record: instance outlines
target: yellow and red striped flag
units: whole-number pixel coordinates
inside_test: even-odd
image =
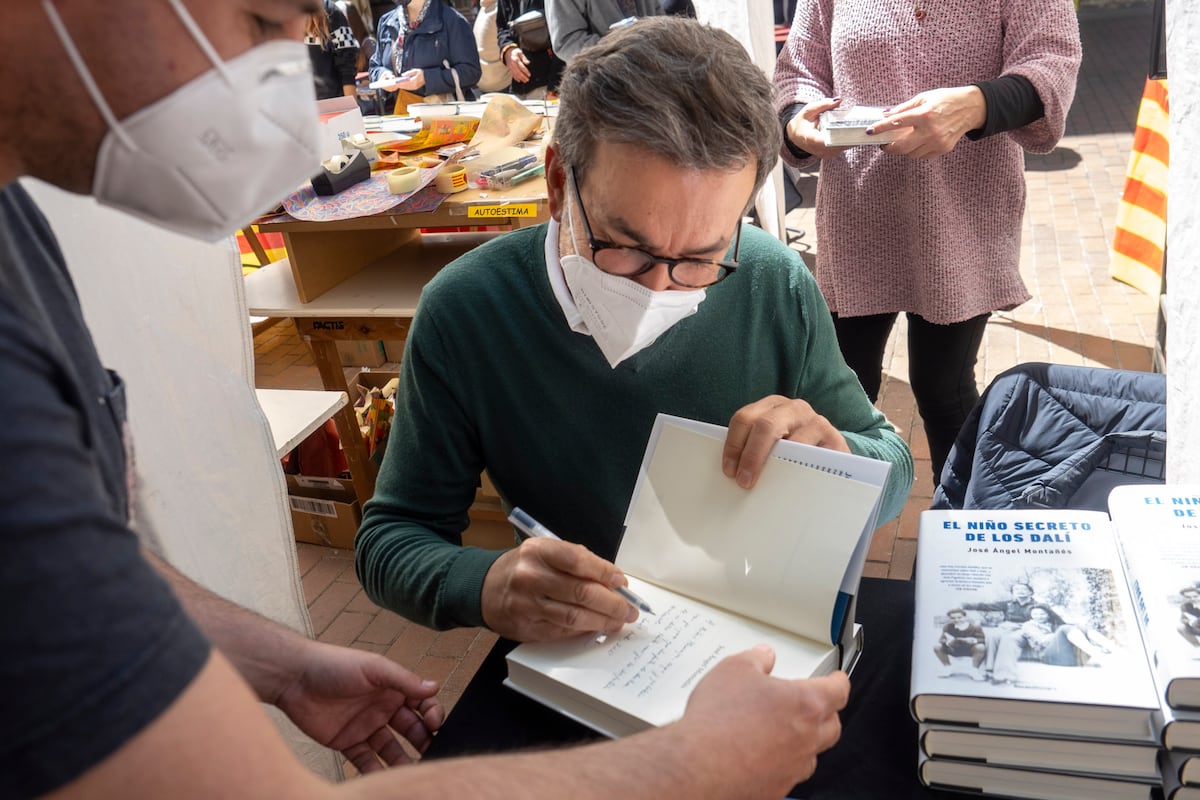
[[[1117,213],[1109,275],[1155,297],[1160,293],[1166,240],[1167,184],[1169,157],[1169,106],[1166,80],[1147,79],[1140,107],[1124,189]]]
[[[265,261],[258,256],[245,233],[245,229],[237,231],[237,242],[244,274],[267,264],[286,257],[286,251],[282,234],[260,232],[256,226],[250,226],[251,233],[256,237],[264,252]]]

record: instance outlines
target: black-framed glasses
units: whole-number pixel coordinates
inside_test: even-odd
[[[659,263],[666,264],[671,281],[676,284],[690,288],[705,288],[720,282],[737,270],[740,247],[741,219],[736,223],[733,250],[733,258],[729,259],[675,259],[650,253],[640,249],[617,245],[594,237],[581,197],[573,167],[570,167],[570,176],[589,245],[593,252],[593,261],[598,268],[607,273],[623,277],[635,277],[647,272]]]

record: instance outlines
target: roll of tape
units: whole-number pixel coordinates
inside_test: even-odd
[[[389,192],[393,194],[404,194],[416,190],[419,180],[419,171],[416,167],[406,166],[388,172],[387,179]]]
[[[439,192],[446,194],[454,193],[466,189],[468,184],[466,168],[460,165],[455,164],[444,166],[435,179],[435,185]]]

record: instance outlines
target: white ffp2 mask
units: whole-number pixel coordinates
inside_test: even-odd
[[[214,240],[231,234],[287,195],[319,169],[319,127],[309,55],[301,42],[273,41],[261,44],[226,62],[221,59],[179,0],[168,0],[214,68],[119,122],[99,90],[50,0],[41,2],[77,73],[109,127],[98,151],[92,192],[96,200],[167,228],[202,239]]]
[[[596,342],[612,368],[654,343],[662,334],[680,321],[694,314],[707,295],[704,289],[681,291],[654,291],[628,278],[606,273],[588,259],[576,253],[559,257],[565,280],[588,333]],[[569,202],[566,215],[572,242],[576,242]]]

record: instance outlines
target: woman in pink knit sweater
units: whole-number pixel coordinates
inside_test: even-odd
[[[1030,298],[1018,272],[1020,231],[1025,199],[1022,151],[1049,153],[1062,135],[1082,53],[1072,0],[812,0],[800,4],[775,70],[776,102],[785,131],[784,160],[801,168],[820,163],[817,197],[817,280],[834,316],[842,352],[874,402],[878,396],[884,347],[899,312],[908,313],[910,381],[929,441],[935,483],[959,429],[978,397],[973,370],[987,319],[992,311],[1013,308]],[[896,130],[902,138],[883,146],[826,147],[816,126],[819,113],[847,102],[891,108],[872,133]]]

